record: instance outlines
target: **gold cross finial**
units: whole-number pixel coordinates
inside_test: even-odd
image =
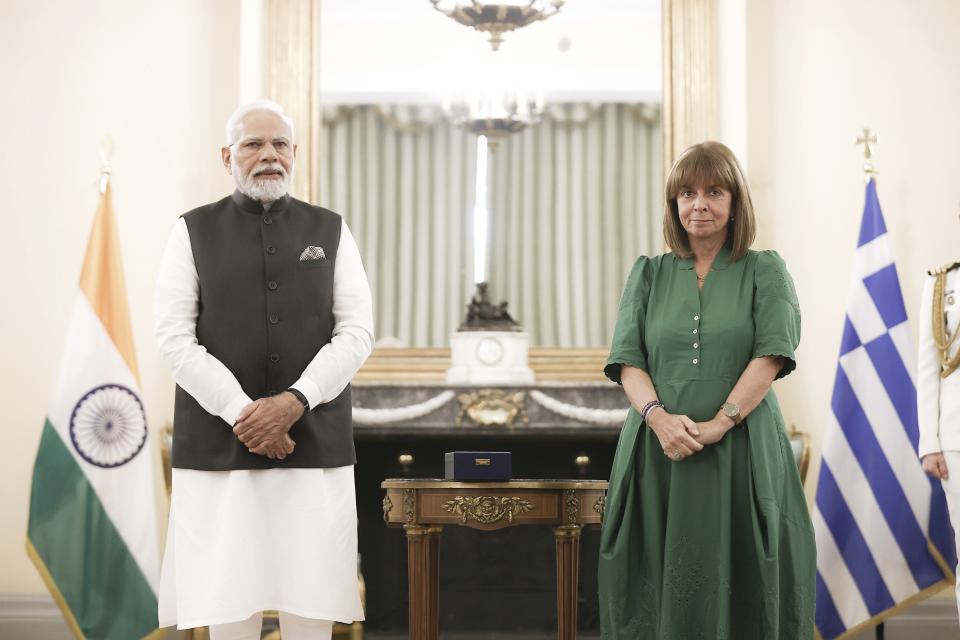
[[[856,139],[855,144],[863,145],[865,162],[864,161],[863,170],[865,175],[865,179],[868,183],[873,176],[878,174],[874,167],[871,159],[873,154],[873,150],[872,146],[879,143],[876,135],[871,133],[869,127],[864,127],[862,136]]]

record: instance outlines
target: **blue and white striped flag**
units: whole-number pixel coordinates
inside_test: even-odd
[[[917,455],[918,435],[915,381],[915,354],[898,277],[874,183],[869,180],[831,405],[823,443],[823,453],[813,517],[817,548],[816,626],[823,639],[843,638],[866,628],[952,583],[956,558],[942,487],[923,473]]]

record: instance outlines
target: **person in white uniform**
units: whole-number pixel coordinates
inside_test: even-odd
[[[947,502],[950,520],[955,535],[956,547],[960,551],[960,370],[960,339],[960,261],[929,272],[925,282],[921,301],[917,384],[919,432],[919,453],[924,471],[933,477],[941,480]],[[955,595],[960,609],[960,581]]]
[[[260,638],[263,610],[278,610],[283,640],[330,638],[333,621],[350,622],[363,619],[357,574],[357,522],[353,469],[355,463],[349,382],[371,351],[373,340],[371,296],[359,252],[350,230],[339,215],[288,196],[296,155],[293,121],[273,102],[260,101],[240,107],[228,120],[221,160],[237,186],[232,195],[184,214],[176,221],[162,258],[155,298],[155,331],[162,356],[177,383],[172,456],[172,497],[158,606],[160,626],[209,627],[212,640]]]

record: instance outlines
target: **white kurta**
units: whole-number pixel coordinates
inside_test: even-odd
[[[185,628],[239,621],[261,610],[276,609],[302,616],[347,622],[363,619],[357,576],[357,520],[352,466],[329,469],[284,469],[217,471],[174,469],[171,507],[159,598],[159,625]],[[222,416],[225,428],[231,428],[242,408],[252,401],[232,373],[196,341],[196,324],[199,308],[199,282],[186,224],[181,217],[174,227],[160,266],[155,305],[155,330],[162,355],[177,383],[212,414]],[[338,397],[372,349],[373,334],[370,290],[356,244],[344,221],[334,273],[333,339],[316,354],[294,386],[308,399],[311,408]]]

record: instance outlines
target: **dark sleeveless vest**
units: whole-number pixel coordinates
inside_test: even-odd
[[[333,336],[333,280],[341,229],[340,215],[289,197],[276,201],[266,213],[259,202],[236,192],[231,196],[184,214],[199,279],[198,342],[232,372],[252,400],[283,392],[301,376],[308,363]],[[296,443],[294,453],[279,461],[249,452],[222,419],[205,411],[195,399],[178,386],[176,390],[172,454],[172,467],[205,470],[261,469],[279,467],[316,468],[344,466],[356,463],[352,434],[350,385],[335,399],[306,412],[288,433]],[[326,259],[300,261],[300,255],[307,246],[321,247]]]

